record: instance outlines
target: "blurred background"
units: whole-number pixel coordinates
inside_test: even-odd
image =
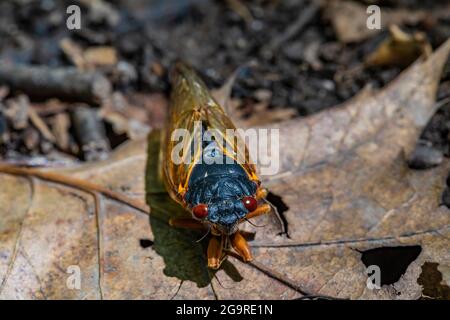
[[[392,0],[309,1],[305,0],[222,0],[137,0],[131,1],[81,0],[77,1],[35,0],[16,0],[0,2],[0,157],[5,161],[32,166],[63,165],[80,161],[92,161],[107,158],[111,150],[126,140],[143,138],[153,129],[163,125],[168,103],[170,65],[177,59],[185,60],[198,70],[210,88],[219,88],[239,68],[232,92],[232,102],[238,115],[250,126],[297,117],[304,117],[337,105],[350,98],[365,87],[381,88],[420,56],[426,56],[450,37],[450,1]],[[422,135],[423,145],[431,150],[429,154],[449,154],[450,109],[444,104]],[[368,5],[378,5],[381,10],[381,29],[370,29],[366,27]],[[81,10],[80,29],[68,30],[66,23],[71,14],[65,10],[75,3]],[[450,96],[450,68],[448,63],[438,91],[438,101]]]

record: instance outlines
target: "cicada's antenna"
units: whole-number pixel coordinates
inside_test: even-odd
[[[243,219],[249,223],[253,226],[255,227],[262,228],[266,226],[267,225],[257,225],[250,221],[248,218],[244,217]]]
[[[197,243],[201,241],[205,238],[206,238],[206,236],[210,233],[211,229],[211,227],[209,227],[207,231],[200,239],[196,240]]]

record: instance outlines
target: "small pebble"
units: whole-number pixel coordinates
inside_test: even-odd
[[[284,55],[289,59],[293,61],[298,61],[302,60],[303,56],[304,46],[301,41],[297,41],[297,42],[290,43],[285,45],[282,50]]]
[[[264,27],[264,23],[262,21],[258,20],[253,20],[250,25],[251,30],[255,32],[261,31]]]
[[[117,65],[117,71],[119,74],[120,81],[125,84],[128,84],[132,82],[137,80],[138,77],[137,72],[133,65],[127,62],[122,60]]]
[[[335,84],[334,82],[330,80],[324,79],[322,82],[322,84],[323,88],[327,90],[328,91],[334,91],[335,89]]]
[[[263,89],[259,89],[254,92],[254,97],[260,101],[266,102],[270,100],[272,96],[272,91],[270,90]]]

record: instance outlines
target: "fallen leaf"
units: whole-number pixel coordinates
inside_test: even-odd
[[[147,119],[147,113],[142,109],[133,107],[128,104],[122,95],[115,93],[112,97],[103,103],[99,113],[101,118],[112,125],[113,132],[118,135],[125,134],[132,140],[137,140],[145,138],[148,134],[150,130],[149,126],[145,124],[147,121],[138,121],[137,119]]]
[[[206,268],[204,242],[195,242],[203,235],[171,228],[166,223],[168,215],[179,214],[181,209],[170,201],[155,173],[159,164],[157,130],[149,136],[148,150],[144,141],[133,141],[120,148],[105,161],[57,171],[57,175],[80,179],[102,187],[90,192],[48,181],[40,177],[30,178],[8,174],[0,174],[0,203],[2,208],[0,230],[0,298],[123,299],[168,299],[172,298],[201,299],[289,299],[301,297],[305,292],[336,297],[378,299],[389,298],[412,299],[422,296],[422,286],[417,282],[425,261],[448,268],[450,260],[448,233],[449,210],[439,204],[450,164],[447,160],[440,166],[426,171],[413,171],[406,166],[405,156],[413,150],[418,136],[435,110],[435,97],[441,70],[450,49],[449,41],[425,61],[419,60],[382,91],[362,94],[342,105],[311,117],[286,121],[272,126],[280,129],[280,173],[262,181],[272,192],[270,198],[281,210],[282,220],[273,215],[258,218],[257,224],[265,225],[264,229],[246,225],[247,230],[257,231],[252,245],[255,258],[253,263],[245,264],[232,257],[214,274]],[[363,252],[371,249],[397,246],[420,246],[420,253],[397,282],[377,290],[368,290],[366,268],[361,259]],[[152,207],[150,217],[128,205],[98,194],[108,194],[104,189],[117,191],[141,203],[146,196]],[[79,290],[72,289],[73,270],[79,270],[82,276]]]
[[[111,97],[103,102],[100,112],[100,115],[103,119],[111,124],[114,131],[118,135],[126,133],[130,139],[135,140],[144,139],[148,134],[152,125],[160,126],[164,124],[166,108],[166,99],[157,94],[145,95],[141,95],[138,93],[131,93],[126,97],[116,91]],[[156,112],[156,118],[154,116]]]
[[[254,19],[250,11],[246,5],[240,1],[238,0],[228,0],[226,1],[229,7],[235,12],[248,24],[255,20]]]
[[[294,118],[298,114],[296,110],[292,108],[269,108],[269,103],[267,102],[251,103],[253,102],[246,103],[242,106],[242,101],[236,100],[230,101],[230,105],[236,105],[234,113],[238,116],[240,120],[235,122],[243,126],[247,127],[262,126],[268,124],[279,122],[290,119]]]
[[[430,59],[415,64],[402,74],[382,91],[374,94],[359,96],[342,106],[305,119],[302,123],[294,120],[280,124],[280,149],[283,153],[281,173],[266,183],[272,192],[281,196],[289,210],[284,212],[289,238],[280,237],[274,241],[273,236],[265,232],[256,234],[254,246],[259,246],[257,260],[273,268],[283,266],[284,273],[314,292],[338,297],[361,298],[420,298],[421,289],[416,280],[420,273],[420,267],[426,260],[447,266],[450,262],[448,232],[450,217],[448,209],[440,204],[440,200],[449,166],[448,162],[432,170],[416,171],[408,169],[405,158],[413,150],[419,134],[435,110],[434,98],[442,65],[446,62],[450,42],[446,42]],[[422,252],[395,286],[400,295],[389,287],[384,287],[380,290],[369,290],[366,286],[365,266],[361,263],[359,251],[377,247],[411,245],[421,245]]]
[[[98,67],[113,66],[118,63],[118,59],[116,49],[112,47],[106,46],[99,46],[89,47],[85,49],[68,38],[65,38],[60,41],[60,45],[61,49],[64,53],[72,62],[78,69],[85,70],[90,70],[95,69]]]
[[[97,46],[95,47],[90,47],[85,50],[83,55],[85,60],[88,65],[97,66],[111,66],[116,64],[118,60],[117,55],[115,48],[106,46]]]
[[[144,122],[152,128],[160,128],[164,125],[166,117],[168,113],[168,105],[167,98],[163,94],[159,93],[146,94],[135,92],[133,92],[126,95],[126,98],[129,104],[135,109],[143,109],[147,114],[147,120]],[[133,113],[129,112],[132,108],[128,108],[127,116],[133,117]]]
[[[324,14],[331,22],[339,40],[344,43],[358,42],[369,38],[383,30],[392,24],[402,25],[407,24],[416,24],[426,18],[429,13],[423,10],[415,10],[395,8],[394,9],[382,7],[381,10],[380,28],[373,28],[371,29],[367,27],[367,19],[374,13],[367,13],[368,6],[354,1],[337,1],[329,0],[324,7]],[[441,7],[438,11],[434,11],[433,15],[438,16],[447,10]]]
[[[431,54],[432,48],[430,44],[427,40],[425,34],[421,32],[417,32],[412,35],[405,33],[397,25],[393,25],[389,27],[390,36],[386,39],[366,58],[365,63],[368,66],[398,66],[403,67],[407,66],[417,59],[419,56],[423,55],[427,57]]]

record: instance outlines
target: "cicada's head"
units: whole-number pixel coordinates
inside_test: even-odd
[[[193,216],[197,219],[209,222],[217,228],[220,232],[227,234],[231,234],[236,231],[239,223],[249,212],[256,210],[257,206],[257,202],[255,198],[251,196],[246,196],[242,198],[232,199],[219,199],[216,201],[206,204],[202,203],[195,205],[192,209]]]
[[[240,221],[250,212],[255,211],[258,205],[254,196],[257,190],[257,183],[249,179],[245,171],[240,165],[234,163],[228,164],[225,160],[222,164],[197,164],[192,171],[189,183],[188,190],[184,196],[194,218],[203,221],[212,225],[219,231],[225,234],[231,234],[235,232]]]

